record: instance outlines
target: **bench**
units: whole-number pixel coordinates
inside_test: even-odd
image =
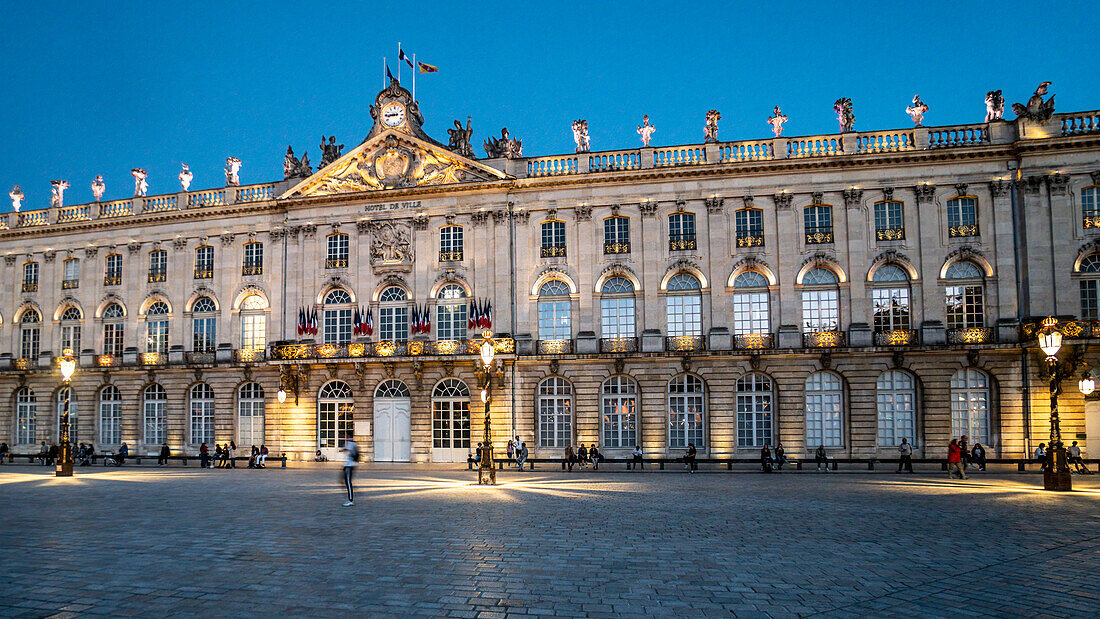
[[[892,465],[897,468],[901,458],[850,458],[829,456],[827,464],[832,471],[839,471],[839,464],[852,465],[865,465],[868,471],[876,471],[876,464]],[[696,464],[725,465],[726,470],[732,471],[735,464],[760,466],[760,458],[696,458]],[[643,465],[657,465],[658,470],[665,470],[666,465],[684,464],[684,457],[652,457],[642,459]],[[1027,464],[1040,464],[1032,459],[1008,458],[986,458],[986,464],[1016,464],[1018,472],[1024,472]],[[536,464],[559,464],[562,470],[567,470],[568,461],[563,458],[528,458],[527,463],[532,471]],[[817,466],[813,458],[805,459],[787,458],[785,467],[793,466],[795,470],[803,470],[803,466]],[[630,457],[610,457],[600,459],[600,465],[615,464],[624,464],[629,469],[635,461]],[[912,458],[912,464],[939,464],[942,471],[947,471],[947,461],[942,458]],[[1100,459],[1083,459],[1086,466],[1095,464],[1100,472]],[[473,469],[473,458],[468,458],[469,467]],[[495,461],[515,461],[501,458]]]

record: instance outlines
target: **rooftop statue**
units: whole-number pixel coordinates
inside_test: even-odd
[[[319,169],[325,167],[342,156],[343,144],[337,145],[335,136],[330,136],[327,145],[324,136],[321,137],[321,144],[322,156]]]
[[[651,140],[651,136],[655,131],[655,127],[650,122],[648,115],[643,115],[643,124],[638,126],[637,132],[641,137],[644,147],[648,147]]]
[[[920,98],[919,94],[915,94],[911,105],[906,108],[906,113],[910,116],[916,127],[921,127],[924,115],[929,109],[929,108]]]
[[[502,157],[511,159],[522,158],[522,144],[521,140],[510,138],[506,127],[501,129],[501,138],[495,138],[490,136],[483,145],[488,158],[497,158]]]
[[[9,192],[9,196],[12,201],[12,207],[15,212],[19,212],[21,208],[25,196],[19,185],[14,185],[12,189]]]
[[[183,191],[189,191],[189,187],[193,178],[193,174],[190,170],[188,164],[184,163],[181,163],[182,168],[178,176]]]
[[[105,185],[102,175],[97,175],[95,179],[91,184],[91,189],[96,201],[100,201],[105,192]]]
[[[780,106],[776,105],[773,111],[773,115],[767,119],[768,124],[771,125],[775,137],[779,137],[781,134],[783,129],[783,125],[788,119],[788,117],[782,113]]]
[[[284,161],[284,179],[309,177],[312,173],[312,169],[308,159],[308,152],[304,153],[300,161],[293,153],[292,147],[288,145],[286,155]]]
[[[140,168],[135,168],[130,172],[135,179],[135,190],[134,197],[145,197],[148,189],[147,176],[147,172]]]
[[[64,192],[65,190],[71,186],[69,182],[62,180],[52,180],[51,183],[52,188],[51,193],[51,207],[56,208],[63,208]]]
[[[240,186],[239,177],[238,173],[241,166],[241,161],[235,157],[228,157],[226,161],[225,173],[227,186]]]
[[[576,153],[586,153],[590,151],[590,140],[588,130],[588,125],[587,120],[579,119],[572,122],[572,128],[574,140],[576,144]]]
[[[840,98],[834,104],[834,111],[836,112],[840,130],[841,133],[850,132],[853,130],[854,122],[855,118],[853,108],[852,100],[849,98]]]
[[[705,142],[717,142],[718,122],[721,118],[720,112],[717,110],[711,110],[706,113],[704,130],[705,136]]]
[[[459,120],[454,120],[454,129],[448,129],[449,141],[448,148],[454,152],[464,157],[471,158],[475,157],[470,140],[473,134],[471,118],[468,115],[465,129],[464,130]]]
[[[987,123],[996,120],[1001,120],[1004,112],[1005,101],[1002,95],[1002,90],[992,90],[987,92],[985,99],[986,113],[985,122]]]
[[[1029,99],[1026,105],[1015,103],[1011,106],[1018,118],[1020,118],[1036,122],[1042,122],[1050,119],[1054,112],[1054,95],[1044,102],[1043,97],[1046,94],[1051,81],[1044,81],[1037,88],[1034,93]]]

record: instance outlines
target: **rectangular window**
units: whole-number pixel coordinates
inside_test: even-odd
[[[345,234],[332,234],[327,237],[326,269],[348,268],[349,250],[349,237]]]
[[[734,335],[742,335],[770,333],[769,304],[768,292],[754,292],[752,293],[735,293],[734,298]]]
[[[21,330],[21,357],[27,359],[34,360],[38,358],[40,347],[40,328],[24,326]]]
[[[443,226],[440,231],[440,253],[439,260],[442,262],[459,261],[463,260],[463,228],[459,226]]]
[[[874,332],[880,332],[911,329],[910,322],[910,301],[908,288],[877,288],[872,290]]]
[[[735,214],[736,236],[738,247],[758,247],[764,245],[764,232],[762,210],[760,209],[750,208],[737,210]]]
[[[697,295],[671,295],[666,298],[666,306],[668,326],[668,336],[672,337],[679,336],[696,336],[701,335],[701,297]]]
[[[266,345],[266,316],[263,314],[244,314],[242,317],[242,349],[264,349]]]
[[[804,209],[805,240],[807,244],[834,243],[831,206],[825,205],[811,205]]]
[[[168,328],[169,324],[167,320],[152,320],[147,323],[147,343],[146,352],[151,353],[167,353],[168,349]]]
[[[630,241],[629,218],[625,217],[614,216],[604,220],[604,231],[605,235],[604,244],[604,254],[608,255],[630,253]]]
[[[122,256],[119,254],[111,254],[106,257],[105,262],[105,268],[104,285],[120,285],[122,277]]]
[[[637,434],[636,401],[634,396],[604,396],[603,401],[602,421],[603,431],[603,448],[629,448],[637,445]]]
[[[539,413],[540,447],[563,448],[572,442],[572,426],[571,399],[566,396],[540,395],[538,406]]]
[[[635,312],[635,299],[631,297],[612,297],[601,299],[601,321],[603,338],[632,338],[636,335]]]
[[[752,392],[738,393],[736,397],[737,419],[737,439],[739,448],[758,448],[771,442],[772,428],[772,396],[770,392]]]
[[[699,394],[677,394],[669,396],[669,446],[673,449],[686,449],[689,442],[698,448],[702,448],[704,444],[703,417],[703,396]]]
[[[261,275],[263,271],[263,244],[256,242],[244,244],[244,259],[242,269],[242,275],[248,276],[251,275]]]
[[[193,346],[192,350],[195,352],[214,352],[216,345],[215,341],[216,337],[216,317],[203,317],[193,319]]]
[[[839,314],[838,291],[834,289],[826,290],[803,290],[802,295],[802,311],[803,333],[809,333],[828,331],[835,331],[839,329]]]
[[[949,237],[971,237],[979,235],[979,230],[976,209],[976,202],[974,198],[961,197],[947,200],[947,208],[949,232]]]
[[[194,277],[197,279],[209,279],[213,277],[214,265],[214,258],[213,247],[209,246],[204,246],[196,248],[196,256]]]
[[[409,337],[409,307],[382,307],[379,312],[380,318],[380,338],[383,340],[390,340],[402,342],[407,341]]]
[[[121,401],[117,400],[100,400],[100,432],[99,443],[109,445],[117,445],[121,443]]]
[[[903,204],[899,201],[885,201],[874,203],[874,219],[876,234],[876,240],[882,241],[893,240],[900,240],[905,239],[903,219]]]
[[[835,391],[808,391],[806,395],[806,424],[807,450],[810,451],[821,445],[832,448],[842,447],[841,408],[842,393]]]
[[[1083,228],[1100,228],[1100,187],[1094,186],[1082,189],[1081,194],[1081,200],[1083,224]]]
[[[669,251],[690,250],[696,249],[696,239],[695,216],[691,213],[675,213],[669,217]]]
[[[74,355],[80,355],[81,337],[81,325],[63,325],[61,329],[61,351],[67,349],[71,349]]]
[[[62,289],[74,289],[79,287],[79,259],[73,258],[63,261],[63,274]]]
[[[191,444],[197,445],[214,442],[214,400],[204,400],[192,399],[191,404]]]
[[[22,292],[36,292],[38,288],[39,274],[39,265],[35,262],[29,262],[24,264],[23,273]]]
[[[981,285],[974,285],[970,286],[946,286],[946,308],[947,328],[951,330],[984,327],[984,292]]]
[[[150,253],[150,259],[148,277],[149,283],[165,282],[167,270],[167,251],[159,250]]]
[[[350,342],[352,333],[352,309],[324,310],[324,343],[343,344]]]
[[[123,350],[123,343],[124,325],[119,323],[104,323],[103,327],[104,337],[104,346],[103,353],[109,355],[121,355]]]
[[[467,306],[463,304],[450,304],[442,305],[437,305],[436,334],[438,340],[457,340],[466,339],[467,331]]]
[[[571,339],[571,329],[570,300],[560,301],[542,301],[538,302],[539,340],[564,340]]]
[[[560,257],[566,255],[565,223],[557,220],[552,220],[543,223],[541,227],[541,257]]]
[[[163,444],[166,440],[166,400],[146,400],[144,403],[144,443],[147,445],[158,445]]]

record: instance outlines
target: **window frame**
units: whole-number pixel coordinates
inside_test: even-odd
[[[803,212],[804,236],[805,244],[829,244],[835,242],[834,231],[833,208],[831,204],[815,203],[804,207]]]

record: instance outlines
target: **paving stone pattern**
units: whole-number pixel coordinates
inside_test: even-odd
[[[356,506],[344,509],[337,468],[207,471],[142,467],[87,471],[70,480],[56,480],[41,466],[0,467],[0,616],[102,615],[128,616],[355,615],[449,617],[704,615],[764,616],[1009,615],[1095,616],[1100,614],[1100,482],[1077,477],[1077,492],[1065,495],[1038,492],[1039,476],[997,473],[952,483],[939,474],[843,473],[726,474],[502,472],[497,488],[471,487],[472,472],[423,466],[361,467]]]

